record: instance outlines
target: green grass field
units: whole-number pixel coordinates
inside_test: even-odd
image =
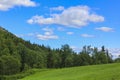
[[[28,76],[20,80],[120,80],[120,63],[116,63],[114,64],[98,65],[89,66],[75,67],[70,68],[56,69],[45,70],[41,72],[38,72],[30,76]]]

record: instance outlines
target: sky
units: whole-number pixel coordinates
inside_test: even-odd
[[[60,45],[69,44],[75,51],[79,51],[84,45],[89,45],[94,46],[99,48],[104,45],[114,56],[116,56],[120,55],[120,36],[119,38],[120,32],[120,4],[119,6],[120,0],[98,0],[100,1],[92,0],[0,0],[0,25],[17,36],[23,38],[23,39],[28,41],[28,40],[32,43],[43,44],[52,48],[59,48],[62,46]]]

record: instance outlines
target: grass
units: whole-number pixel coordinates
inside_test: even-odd
[[[33,74],[39,72],[45,71],[47,69],[31,69],[23,72],[17,73],[19,74],[9,75],[0,75],[0,80],[18,80],[25,77]]]
[[[19,80],[120,80],[120,63],[115,63],[113,64],[97,65],[90,66],[74,67],[70,68],[56,69],[51,69],[49,70],[50,69],[40,72],[38,72],[30,76],[25,77],[25,78]]]

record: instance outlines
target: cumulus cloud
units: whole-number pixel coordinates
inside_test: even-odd
[[[110,48],[108,49],[109,51],[113,56],[113,58],[118,58],[120,54],[120,48]]]
[[[81,36],[87,38],[91,38],[96,37],[94,35],[86,34],[81,34]]]
[[[96,28],[96,30],[98,30],[106,32],[114,32],[113,28],[107,27],[99,27],[101,28]]]
[[[44,34],[38,34],[36,35],[37,39],[44,40],[54,39],[58,39],[58,36],[56,35],[54,35],[53,29],[49,28],[44,28],[41,30],[45,31]]]
[[[49,24],[54,23],[54,20],[51,18],[44,18],[43,16],[39,16],[38,15],[34,16],[26,22],[30,23],[28,24]]]
[[[41,24],[45,25],[45,24],[47,25],[52,24],[56,24],[65,26],[70,27],[78,27],[76,28],[82,27],[87,25],[91,22],[100,22],[104,21],[104,17],[96,14],[92,13],[91,9],[87,6],[73,6],[75,7],[70,7],[66,9],[64,9],[61,13],[57,14],[58,13],[51,14],[51,15],[50,17],[40,16],[36,15],[38,16],[34,16],[26,22],[30,23],[28,24]]]
[[[22,34],[14,34],[18,37],[24,37],[24,35]]]
[[[109,53],[111,54],[113,59],[118,58],[120,55],[120,48],[108,48]],[[83,49],[82,48],[74,46],[69,46],[75,51],[79,52]],[[101,50],[101,48],[98,49]]]
[[[47,40],[56,39],[60,38],[56,35],[54,33],[53,29],[47,27],[42,29],[44,32],[45,33],[41,34],[37,32],[25,34],[16,34],[16,36],[21,37],[32,37],[36,38],[40,40]]]
[[[0,0],[0,10],[4,11],[9,10],[9,9],[14,7],[15,6],[23,6],[27,7],[32,6],[32,7],[36,6],[36,3],[30,0]]]
[[[58,36],[54,35],[49,35],[45,34],[41,35],[43,34],[38,34],[36,37],[41,40],[45,40],[54,39],[58,39]]]
[[[75,46],[70,46],[74,51],[79,52],[83,49]]]

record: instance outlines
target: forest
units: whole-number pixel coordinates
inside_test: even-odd
[[[1,27],[0,28],[0,75],[10,75],[19,73],[33,68],[37,68],[41,69],[48,68],[63,68],[68,67],[81,66],[90,65],[103,64],[112,63],[119,60],[120,59],[113,60],[112,57],[111,53],[103,46],[99,50],[97,47],[87,46],[83,46],[82,50],[80,52],[76,52],[67,44],[62,45],[61,48],[56,49],[52,49],[51,47],[33,43],[29,42],[31,41],[26,41],[21,38],[19,38],[5,29]]]

